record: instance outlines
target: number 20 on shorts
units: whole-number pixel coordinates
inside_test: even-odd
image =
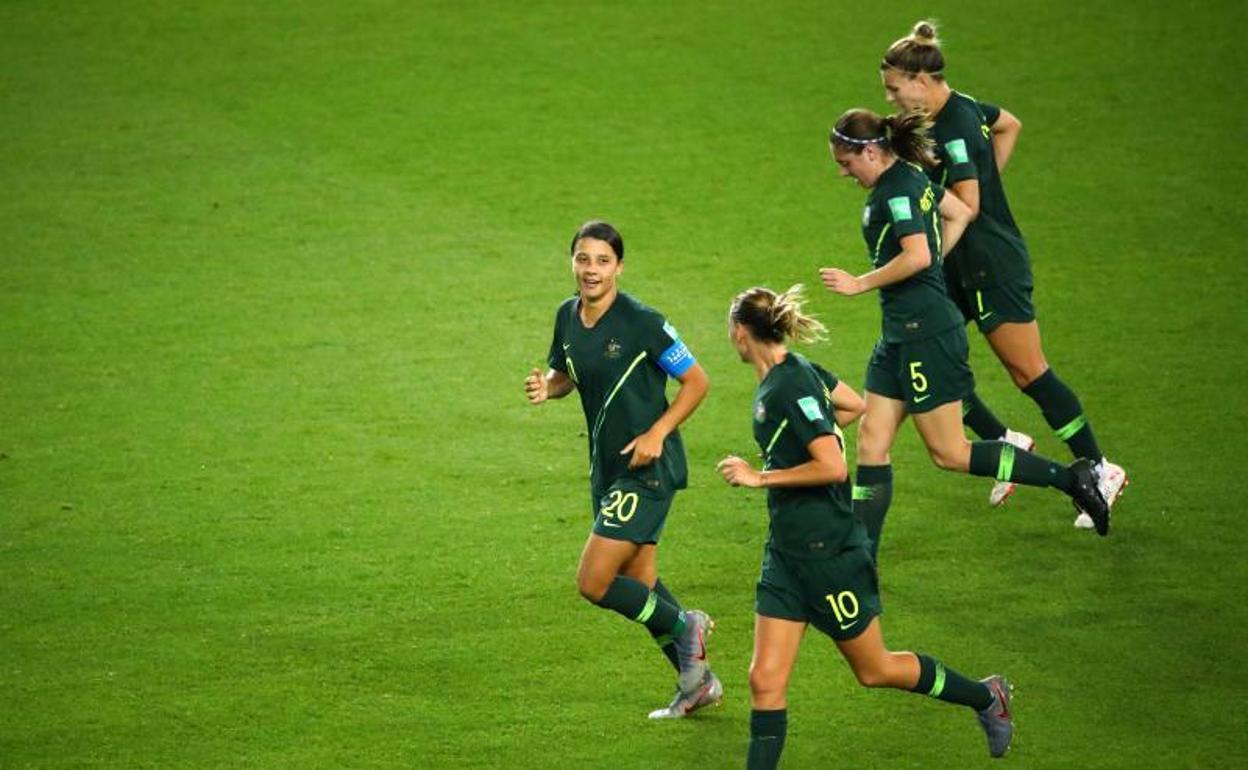
[[[601,510],[601,516],[609,519],[613,518],[622,523],[626,523],[634,516],[639,503],[639,495],[635,492],[623,492],[619,490],[612,490],[609,494],[609,501]]]

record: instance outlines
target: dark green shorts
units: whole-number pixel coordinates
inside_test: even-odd
[[[769,546],[765,551],[760,577],[756,587],[756,612],[762,616],[809,623],[835,640],[851,640],[863,632],[873,618],[882,612],[875,564],[866,545],[855,545],[830,558],[800,559],[789,556]]]
[[[980,289],[965,288],[949,285],[949,294],[967,321],[974,321],[982,334],[988,334],[1004,323],[1028,323],[1037,319],[1032,301],[1033,283],[1028,279]]]
[[[968,363],[969,347],[964,327],[956,327],[926,339],[900,343],[877,342],[868,365],[864,389],[903,402],[910,413],[923,413],[943,404],[964,399],[974,391],[974,378]]]
[[[605,537],[642,544],[657,543],[663,530],[674,495],[657,491],[637,478],[625,477],[616,481],[597,502],[592,533]]]

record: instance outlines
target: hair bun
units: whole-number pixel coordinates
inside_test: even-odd
[[[937,44],[937,33],[935,23],[928,20],[922,20],[915,23],[912,32],[912,37],[917,42],[933,45]]]

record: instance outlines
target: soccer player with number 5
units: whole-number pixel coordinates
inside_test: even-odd
[[[786,339],[813,341],[823,336],[823,325],[803,313],[799,285],[780,295],[760,286],[741,293],[732,302],[729,318],[730,340],[742,361],[753,366],[759,381],[752,410],[754,438],[763,454],[763,467],[757,470],[739,456],[724,457],[717,468],[730,485],[767,489],[768,537],[757,587],[755,641],[749,676],[752,707],[747,770],[768,770],[777,767],[787,734],[787,687],[808,623],[831,638],[863,686],[903,689],[975,709],[987,736],[990,756],[1003,756],[1013,734],[1009,683],[1000,675],[974,682],[927,655],[886,649],[878,617],[881,611],[876,569],[866,529],[854,513],[841,429],[859,417],[866,406],[856,392],[822,367],[787,349]]]
[[[680,718],[722,699],[722,685],[708,666],[704,641],[713,624],[701,610],[684,610],[658,577],[657,545],[676,491],[687,486],[687,469],[683,443],[677,428],[692,414],[709,389],[708,378],[676,331],[661,314],[619,290],[616,281],[623,270],[624,244],[620,233],[606,222],[590,221],[580,228],[571,241],[572,268],[579,292],[558,307],[547,370],[533,369],[525,380],[525,393],[533,406],[578,391],[588,430],[594,523],[578,564],[577,585],[584,599],[645,626],[678,672],[677,692],[668,706],[649,713],[651,719]],[[669,376],[681,384],[671,404],[666,401],[665,387]]]
[[[1098,487],[1092,459],[1080,458],[1067,468],[1002,440],[969,442],[963,433],[961,401],[974,391],[974,379],[968,364],[969,348],[961,314],[946,293],[941,270],[942,256],[955,246],[969,222],[970,208],[929,181],[922,168],[934,163],[928,119],[918,110],[885,117],[857,108],[840,116],[828,140],[841,173],[871,191],[860,220],[873,270],[857,276],[839,268],[823,268],[821,278],[829,291],[848,296],[878,289],[882,312],[882,334],[869,361],[866,379],[866,411],[859,428],[855,511],[862,517],[877,549],[892,490],[892,472],[889,453],[900,424],[910,414],[934,464],[943,469],[1028,485],[1053,487],[1071,496],[1078,508],[1091,514],[1099,535],[1109,534],[1109,511]]]

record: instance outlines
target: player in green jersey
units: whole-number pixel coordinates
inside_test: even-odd
[[[753,404],[753,435],[764,456],[761,470],[736,455],[724,458],[717,467],[730,485],[767,488],[769,530],[756,597],[755,642],[749,674],[752,711],[747,770],[764,770],[777,767],[787,731],[787,687],[807,624],[830,636],[862,685],[907,690],[975,709],[987,736],[990,754],[1000,758],[1008,749],[1013,729],[1009,708],[1010,686],[1002,676],[975,682],[926,655],[888,650],[883,643],[877,575],[864,526],[854,513],[841,429],[859,417],[866,407],[856,392],[823,368],[786,348],[786,339],[812,341],[822,336],[823,325],[803,313],[799,285],[780,295],[760,286],[741,293],[732,302],[729,319],[730,339],[742,361],[753,366],[759,381]]]
[[[883,118],[868,110],[855,108],[840,116],[829,138],[832,153],[843,174],[871,191],[860,221],[873,269],[859,277],[838,268],[824,268],[820,274],[827,289],[848,296],[878,289],[882,311],[882,335],[873,352],[866,375],[866,413],[859,427],[856,505],[876,546],[891,497],[892,474],[889,453],[902,420],[911,415],[934,463],[941,468],[1018,483],[1059,488],[1095,517],[1098,534],[1108,534],[1109,512],[1097,487],[1092,461],[1081,457],[1068,468],[1003,441],[968,441],[962,429],[961,401],[974,390],[963,319],[945,292],[941,271],[941,257],[956,244],[970,216],[966,205],[931,182],[921,168],[931,161],[927,119],[918,111]]]
[[[708,390],[708,378],[679,335],[662,315],[618,289],[617,280],[623,269],[624,246],[622,236],[607,222],[590,221],[578,229],[571,242],[572,267],[578,291],[558,308],[546,372],[533,368],[525,382],[526,396],[534,405],[578,391],[588,428],[594,525],[582,552],[577,577],[579,592],[589,601],[644,625],[678,671],[676,694],[668,706],[650,713],[651,718],[679,718],[722,699],[722,686],[707,664],[704,639],[713,624],[701,610],[684,610],[658,577],[657,545],[676,490],[686,487],[686,460],[678,426],[692,414]],[[670,406],[664,389],[669,377],[681,384]]]
[[[947,263],[947,288],[968,321],[974,320],[1016,386],[1037,403],[1047,423],[1068,446],[1074,457],[1087,457],[1095,463],[1101,494],[1111,508],[1129,480],[1123,468],[1105,459],[1078,397],[1054,372],[1047,362],[1032,301],[1033,280],[1026,245],[1011,213],[1000,177],[1012,154],[1022,125],[1011,112],[952,90],[944,76],[945,61],[932,22],[918,22],[910,35],[895,42],[882,58],[881,75],[888,100],[903,109],[920,109],[933,116],[936,164],[927,170],[929,176],[971,207],[973,220]],[[966,424],[981,438],[1007,437],[1027,447],[1031,439],[1006,429],[973,393],[967,403]],[[1083,529],[1095,526],[1087,512],[1081,512],[1074,523]]]

